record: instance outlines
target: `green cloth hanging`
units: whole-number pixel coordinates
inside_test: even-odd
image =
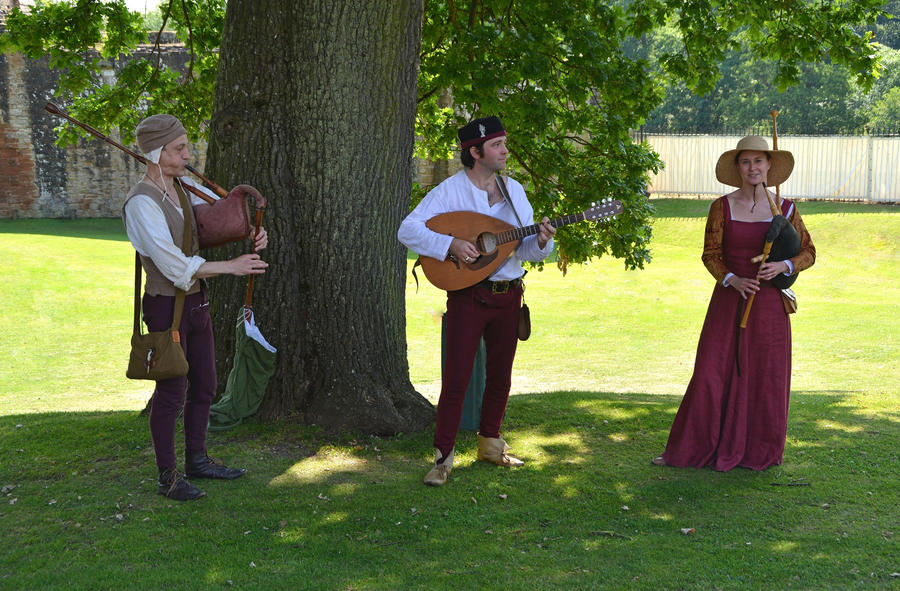
[[[234,365],[227,379],[225,392],[219,401],[210,407],[209,430],[218,431],[230,429],[239,425],[245,418],[255,414],[263,399],[268,381],[275,371],[276,363],[276,349],[266,341],[255,323],[253,313],[247,308],[241,308],[236,327],[236,339]]]

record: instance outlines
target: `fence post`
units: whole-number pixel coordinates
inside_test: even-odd
[[[874,136],[867,131],[867,169],[866,192],[866,201],[871,202],[873,197],[874,153]]]

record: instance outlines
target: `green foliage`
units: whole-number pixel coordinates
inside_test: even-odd
[[[615,223],[596,228],[586,224],[566,226],[559,232],[560,267],[608,254],[623,259],[627,268],[641,268],[649,260],[650,208],[643,191],[649,173],[663,165],[648,147],[631,140],[629,132],[645,123],[663,99],[665,86],[677,88],[676,95],[715,90],[721,65],[740,46],[748,51],[744,74],[758,77],[767,94],[801,83],[808,65],[828,61],[844,66],[865,89],[874,83],[879,59],[870,33],[857,33],[886,14],[878,0],[860,0],[839,2],[760,0],[749,5],[740,0],[646,0],[641,2],[572,0],[563,9],[554,1],[514,2],[510,0],[428,0],[425,4],[417,113],[418,155],[434,159],[452,157],[457,127],[476,115],[497,114],[510,130],[511,172],[525,184],[538,215],[554,217],[576,213],[605,196],[623,200],[626,210]],[[156,54],[117,64],[117,83],[107,83],[99,74],[117,56],[131,53],[143,34],[139,15],[125,11],[122,0],[40,2],[29,16],[15,10],[8,20],[9,33],[0,36],[0,48],[39,57],[49,52],[52,66],[62,71],[58,93],[74,116],[95,126],[118,127],[126,142],[140,117],[165,110],[180,117],[194,139],[200,136],[210,116],[226,0],[169,0],[161,6],[161,27],[173,27],[190,50],[191,61],[182,75],[157,61]],[[763,96],[730,105],[739,121],[749,118]],[[60,142],[72,142],[80,130],[61,130]],[[848,117],[839,110],[829,117],[837,121]],[[831,92],[843,92],[839,79]],[[678,110],[686,113],[691,110],[683,101]],[[798,112],[806,95],[797,99]]]
[[[157,6],[156,8],[143,14],[142,28],[146,31],[160,31],[163,27],[163,9]]]
[[[799,83],[781,92],[775,84],[777,65],[755,59],[747,50],[729,52],[721,66],[721,77],[711,92],[704,95],[694,95],[683,82],[670,87],[663,102],[647,119],[646,127],[656,131],[704,133],[717,133],[723,130],[739,131],[771,126],[769,110],[779,110],[778,126],[779,132],[800,134],[856,133],[864,126],[872,128],[892,125],[892,113],[883,111],[876,121],[874,110],[876,104],[884,105],[885,96],[891,89],[900,87],[900,51],[879,45],[877,52],[881,67],[880,74],[868,92],[860,88],[846,67],[828,62],[801,65]]]
[[[423,33],[417,126],[419,156],[446,158],[456,144],[455,131],[470,118],[490,114],[501,116],[508,131],[512,173],[525,184],[538,216],[558,217],[582,211],[595,201],[609,196],[624,201],[627,212],[614,224],[593,228],[588,225],[571,225],[559,231],[561,266],[605,254],[623,258],[628,267],[641,267],[649,258],[647,244],[650,234],[649,211],[643,191],[647,170],[658,170],[660,163],[647,147],[631,142],[629,133],[660,97],[655,83],[647,74],[643,62],[627,59],[620,48],[625,35],[623,9],[603,3],[579,0],[560,10],[553,2],[513,3],[504,1],[463,3],[429,1]],[[453,109],[447,106],[446,93],[452,94]]]
[[[900,87],[895,87],[886,93],[884,97],[873,106],[872,117],[869,124],[878,129],[893,130],[894,133],[900,132]]]
[[[623,258],[627,268],[641,267],[648,259],[649,209],[642,191],[648,170],[656,171],[662,164],[649,149],[630,140],[629,131],[642,125],[663,99],[663,84],[676,85],[696,93],[715,89],[721,63],[741,45],[747,47],[748,67],[766,67],[768,92],[774,93],[801,82],[807,64],[830,60],[848,67],[861,84],[870,85],[875,79],[877,60],[869,34],[858,35],[853,28],[882,14],[876,0],[848,3],[762,1],[757,3],[663,0],[611,3],[582,0],[567,3],[565,11],[552,2],[515,3],[508,0],[428,0],[419,80],[418,155],[445,159],[455,144],[454,130],[473,116],[499,114],[509,131],[513,173],[523,180],[538,214],[553,216],[579,211],[596,198],[611,197],[624,201],[626,213],[608,227],[571,226],[560,230],[560,267],[608,254]],[[757,117],[758,103],[737,105]],[[690,105],[691,117],[704,117],[704,110]],[[829,117],[840,122],[847,116],[840,110]]]
[[[898,86],[900,74],[895,51],[883,45],[870,44],[869,55],[861,60],[846,61],[847,46],[839,50],[832,48],[818,60],[801,59],[802,52],[810,49],[811,40],[793,36],[798,30],[791,29],[790,43],[794,46],[796,62],[790,66],[791,86],[784,87],[785,63],[775,50],[769,55],[768,48],[753,45],[775,37],[765,35],[758,24],[746,28],[734,37],[738,42],[725,54],[717,73],[718,79],[708,90],[691,86],[683,80],[670,81],[664,101],[648,118],[646,127],[660,131],[708,133],[727,129],[737,131],[753,127],[770,125],[769,111],[774,108],[780,112],[779,130],[788,133],[849,133],[871,124],[871,108],[891,88]],[[836,26],[834,21],[825,26],[806,10],[796,13],[797,22],[804,27],[823,27],[824,35],[845,34],[859,40],[869,39],[868,30],[883,31],[882,23],[892,22],[884,12],[876,10],[868,13],[867,20],[851,26],[852,18],[862,18],[856,5],[842,28]],[[649,36],[650,51],[641,54],[654,60],[661,59],[679,43],[680,33],[672,27],[661,27]],[[861,78],[859,67],[875,63],[877,68]],[[830,18],[838,5],[819,8]],[[888,11],[896,11],[900,3],[896,1],[883,7]],[[874,39],[883,42],[883,35],[876,34]],[[642,48],[632,47],[630,51],[637,53]],[[754,15],[764,16],[759,10],[754,9]]]
[[[79,0],[75,2],[67,1],[51,2],[38,1],[31,9],[30,14],[23,13],[19,8],[14,8],[7,17],[7,32],[0,37],[0,50],[5,52],[15,49],[36,60],[47,55],[50,68],[64,71],[59,83],[59,93],[69,96],[91,91],[97,83],[97,73],[104,59],[110,59],[133,48],[141,38],[140,17],[128,11],[123,0],[104,2],[93,0]]]
[[[875,35],[875,41],[883,45],[896,50],[900,50],[900,0],[892,0],[886,2],[884,8],[887,14],[877,17],[873,31]]]
[[[771,124],[769,113],[773,108],[779,112],[778,127],[782,133],[835,133],[850,132],[859,128],[866,120],[856,113],[850,100],[856,90],[845,68],[829,63],[801,64],[798,69],[798,83],[782,92],[774,83],[777,66],[757,60],[746,53],[732,54],[723,67],[723,77],[717,86],[715,109],[719,115],[719,121],[724,128],[739,129]]]
[[[900,124],[900,113],[896,110],[890,111],[888,105],[892,102],[888,95],[900,87],[900,49],[894,49],[880,45],[878,49],[882,65],[881,74],[870,93],[856,93],[850,99],[867,126],[872,129],[882,129],[893,130],[895,134]]]
[[[72,116],[105,132],[118,128],[124,142],[132,141],[134,128],[142,117],[165,111],[182,119],[193,140],[201,137],[206,123],[210,118],[218,59],[217,51],[224,19],[225,0],[169,0],[160,7],[159,29],[173,30],[188,45],[190,60],[184,72],[167,65],[161,58],[159,45],[144,46],[142,53],[135,56],[137,45],[148,43],[143,16],[128,10],[123,0],[64,0],[57,2],[40,1],[26,13],[16,7],[7,18],[7,32],[0,36],[0,51],[16,50],[35,60],[48,56],[50,67],[59,72],[56,100],[64,104]],[[70,144],[86,133],[68,123],[58,129],[60,145]],[[110,80],[104,71],[115,70],[115,80]]]

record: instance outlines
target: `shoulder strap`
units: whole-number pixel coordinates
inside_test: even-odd
[[[175,182],[174,186],[179,198],[184,220],[184,225],[183,238],[181,247],[182,251],[186,256],[190,256],[190,252],[193,235],[192,236],[193,228],[192,219],[193,211],[188,197],[183,188],[181,187],[180,182]]]
[[[499,174],[494,177],[503,196],[513,212],[518,224],[520,228],[524,226],[523,225],[520,219],[509,195],[505,182]]]
[[[192,211],[188,197],[180,185],[176,183],[175,188],[178,193],[184,219],[184,229],[181,250],[187,257],[190,252],[193,237],[191,219]],[[133,333],[139,335],[141,331],[140,317],[141,313],[141,297],[142,267],[139,253],[135,251],[135,284],[134,307],[134,318]],[[176,288],[176,297],[172,324],[170,329],[177,332],[180,325],[184,305],[185,291]]]

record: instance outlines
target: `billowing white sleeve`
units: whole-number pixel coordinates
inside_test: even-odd
[[[434,258],[438,260],[444,260],[448,254],[453,238],[448,235],[438,233],[428,228],[425,224],[431,218],[447,211],[441,199],[441,192],[438,187],[430,192],[410,214],[402,222],[397,233],[398,240],[410,249],[418,254]]]
[[[125,224],[128,237],[137,252],[150,258],[163,274],[174,283],[176,288],[187,291],[193,282],[193,277],[199,267],[205,262],[204,258],[197,256],[185,256],[179,247],[174,244],[164,215],[158,204],[146,195],[139,194],[131,198],[125,205]],[[167,203],[166,206],[176,207]]]

